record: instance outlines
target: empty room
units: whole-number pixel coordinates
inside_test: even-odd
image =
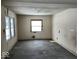
[[[77,59],[77,0],[2,0],[1,3],[1,59]]]

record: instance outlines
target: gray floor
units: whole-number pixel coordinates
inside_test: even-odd
[[[51,43],[50,41],[46,40],[31,40],[29,41],[19,41],[12,50],[11,49],[10,56],[6,59],[77,59],[77,57],[73,55],[62,47],[56,43],[55,42]]]

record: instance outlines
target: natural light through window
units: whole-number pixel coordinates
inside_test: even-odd
[[[14,32],[15,28],[14,26],[15,22],[14,24],[14,18],[6,16],[5,19],[5,21],[6,25],[5,23],[6,27],[5,29],[6,35],[6,40],[8,40],[12,38],[13,37],[14,37],[15,30]]]
[[[10,24],[9,17],[5,17],[6,27],[6,40],[10,39]]]
[[[32,31],[33,32],[38,32],[42,30],[42,21],[37,21],[33,20],[35,21],[31,21]]]
[[[14,34],[14,22],[12,17],[11,19],[11,35],[13,38]]]

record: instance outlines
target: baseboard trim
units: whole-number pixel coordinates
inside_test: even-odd
[[[18,41],[23,41],[34,40],[53,40],[51,39],[18,39]]]

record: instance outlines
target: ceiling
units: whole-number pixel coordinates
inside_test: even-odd
[[[17,14],[26,15],[52,15],[67,9],[70,8],[76,8],[77,6],[76,7],[77,1],[75,0],[6,0],[2,1],[2,4],[6,6],[8,8],[12,10]]]

